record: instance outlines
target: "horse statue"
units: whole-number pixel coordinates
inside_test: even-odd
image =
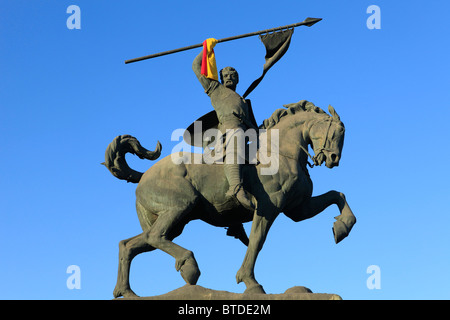
[[[345,128],[334,108],[330,106],[328,110],[331,116],[310,102],[303,100],[297,103],[286,105],[284,109],[278,109],[258,128],[266,130],[268,140],[267,145],[271,146],[271,131],[278,130],[279,134],[278,158],[279,164],[278,172],[271,175],[260,174],[263,168],[268,165],[261,161],[256,164],[243,166],[244,187],[248,192],[256,206],[254,211],[244,208],[236,202],[227,201],[225,194],[228,187],[221,164],[202,164],[174,163],[169,155],[156,163],[144,173],[132,170],[125,161],[125,153],[132,153],[144,159],[156,160],[161,154],[161,145],[158,141],[155,151],[149,151],[141,146],[137,139],[129,135],[117,136],[107,148],[104,163],[113,175],[129,182],[139,183],[136,190],[136,210],[143,233],[119,242],[119,262],[117,283],[113,293],[115,297],[136,297],[130,286],[129,277],[131,260],[138,254],[159,249],[175,258],[175,267],[187,284],[195,285],[200,275],[200,271],[193,253],[172,241],[181,234],[185,225],[192,220],[200,219],[214,226],[228,228],[228,235],[233,235],[248,246],[242,265],[236,275],[237,283],[244,282],[246,286],[245,293],[265,293],[263,287],[255,280],[254,270],[257,257],[262,248],[271,225],[281,212],[295,222],[311,218],[323,211],[332,204],[336,204],[340,212],[333,226],[334,239],[337,244],[348,235],[356,221],[343,193],[336,191],[331,191],[318,196],[312,196],[312,183],[306,167],[309,156],[316,166],[325,163],[329,169],[339,165],[343,145]],[[249,238],[245,234],[242,224],[253,221]],[[314,158],[308,152],[308,145],[314,150]]]

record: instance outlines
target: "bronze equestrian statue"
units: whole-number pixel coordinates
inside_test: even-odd
[[[214,154],[225,148],[228,152],[221,162],[194,161],[200,156],[204,161],[203,154],[183,153],[174,153],[160,160],[144,173],[131,169],[126,162],[125,153],[132,153],[143,159],[156,160],[161,154],[161,143],[152,151],[143,148],[137,139],[129,135],[118,136],[107,147],[104,164],[115,177],[138,184],[136,191],[136,210],[143,233],[119,242],[119,262],[117,283],[113,293],[115,297],[136,297],[130,286],[129,279],[131,261],[138,254],[159,249],[175,258],[175,267],[187,284],[195,285],[200,275],[200,271],[193,253],[172,241],[182,233],[184,226],[191,221],[199,219],[214,226],[228,228],[227,234],[241,240],[248,247],[241,266],[236,275],[237,283],[244,282],[246,286],[246,293],[265,293],[263,288],[257,281],[254,274],[256,260],[274,220],[282,213],[296,222],[314,217],[332,204],[336,204],[340,212],[332,226],[336,244],[348,235],[356,221],[343,193],[333,190],[318,196],[312,196],[313,187],[307,166],[319,166],[324,163],[330,169],[339,165],[342,156],[345,128],[334,108],[329,106],[328,110],[330,115],[310,102],[303,100],[278,109],[258,127],[254,118],[250,102],[245,98],[258,84],[267,72],[284,54],[289,46],[294,28],[300,26],[311,26],[322,19],[308,18],[302,22],[282,27],[217,40],[211,38],[200,44],[125,61],[130,63],[203,46],[204,51],[194,59],[193,69],[205,91],[210,97],[214,111],[199,119],[209,128],[216,127],[223,135],[215,136]],[[242,97],[235,91],[239,76],[233,68],[223,68],[219,82],[212,47],[217,43],[251,36],[261,34],[261,40],[266,48],[266,53],[262,76],[253,82]],[[243,147],[229,142],[250,132],[257,132],[257,139],[250,144],[256,148],[255,161],[239,162],[239,150],[249,147],[245,142]],[[204,146],[203,139],[199,145],[191,143],[192,124],[185,132],[184,140],[193,145]],[[250,236],[246,235],[243,223],[252,221]],[[314,150],[314,156],[309,155],[308,146]],[[308,157],[312,160],[313,164],[309,164]]]
[[[214,226],[231,228],[248,247],[242,265],[236,275],[237,283],[244,282],[248,293],[265,293],[262,287],[255,278],[254,269],[258,254],[262,248],[270,227],[279,214],[283,213],[296,222],[314,217],[332,204],[336,204],[340,212],[332,228],[336,244],[348,235],[356,221],[343,193],[332,191],[312,197],[313,186],[307,168],[309,156],[316,166],[325,163],[328,168],[336,167],[341,160],[345,128],[334,108],[329,106],[329,115],[311,103],[304,100],[277,110],[258,127],[262,130],[259,137],[266,141],[266,152],[276,152],[279,171],[270,175],[260,173],[270,165],[263,161],[242,166],[243,187],[256,208],[252,210],[234,201],[230,201],[226,194],[230,187],[222,164],[174,163],[170,155],[160,160],[144,173],[137,172],[126,165],[125,156],[127,152],[146,159],[156,160],[162,151],[159,142],[155,151],[149,151],[141,146],[136,138],[126,135],[116,137],[107,148],[105,165],[115,177],[139,184],[136,190],[136,207],[142,233],[131,238],[120,241],[118,276],[114,297],[131,297],[135,295],[130,286],[129,279],[130,265],[133,258],[141,253],[159,249],[175,258],[175,267],[187,284],[195,285],[201,275],[193,252],[173,242],[188,222],[199,219]],[[243,235],[242,223],[253,221],[249,238]],[[279,138],[278,151],[271,150],[273,136]],[[314,150],[314,158],[308,152],[308,145]],[[190,157],[194,154],[186,153],[184,157]],[[258,157],[263,157],[264,153],[258,153]]]

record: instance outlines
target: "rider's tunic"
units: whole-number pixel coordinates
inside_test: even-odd
[[[209,87],[205,91],[210,98],[217,115],[219,122],[219,129],[222,133],[226,133],[226,129],[236,129],[240,128],[244,130],[248,128],[246,126],[241,119],[249,119],[249,110],[246,101],[237,93],[221,84],[217,81],[211,80]]]

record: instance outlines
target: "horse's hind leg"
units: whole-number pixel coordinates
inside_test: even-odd
[[[176,259],[175,268],[181,275],[187,284],[195,285],[200,275],[200,271],[196,261],[192,252],[170,241],[180,234],[184,226],[184,222],[180,221],[190,210],[190,208],[182,210],[172,208],[169,210],[160,212],[156,220],[149,230],[145,232],[145,237],[148,244],[153,247],[161,250],[167,253]]]
[[[122,296],[127,297],[132,297],[137,296],[131,289],[129,282],[130,267],[132,259],[137,255],[141,253],[151,251],[155,249],[155,248],[149,245],[145,239],[144,234],[141,234],[134,237],[124,240],[120,241],[119,246],[119,262],[117,283],[113,293],[115,298]]]

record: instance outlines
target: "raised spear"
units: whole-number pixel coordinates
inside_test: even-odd
[[[302,22],[275,28],[254,32],[240,35],[221,39],[218,39],[218,43],[239,39],[252,36],[268,33],[286,29],[294,28],[300,26],[306,26],[310,27],[316,23],[322,20],[321,18],[307,18]],[[203,43],[193,45],[184,47],[172,50],[162,52],[132,59],[126,60],[125,63],[126,64],[158,57],[175,53],[192,49],[202,47]]]

